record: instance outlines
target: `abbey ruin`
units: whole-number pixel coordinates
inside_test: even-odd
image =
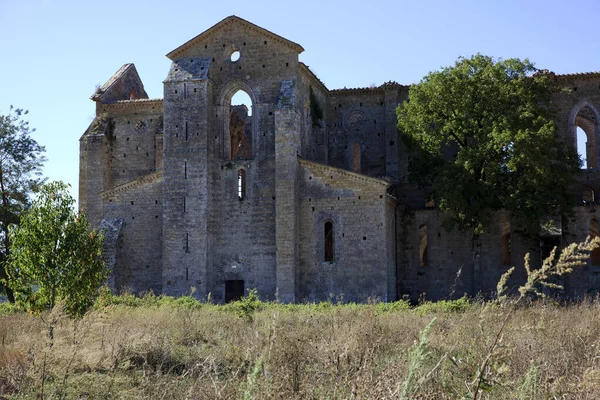
[[[222,302],[237,298],[250,288],[256,288],[262,299],[278,299],[285,302],[316,301],[342,296],[345,301],[366,301],[369,297],[391,302],[407,294],[413,300],[426,293],[428,300],[493,292],[501,274],[514,264],[517,268],[515,282],[524,279],[523,256],[528,251],[537,262],[548,248],[582,240],[589,234],[598,236],[600,216],[594,193],[600,188],[600,138],[600,72],[552,76],[556,83],[570,89],[555,96],[557,130],[566,143],[576,144],[576,127],[587,133],[587,171],[582,169],[574,219],[543,235],[538,244],[523,240],[507,214],[498,212],[481,240],[479,267],[473,269],[470,233],[446,232],[441,225],[443,216],[427,198],[427,193],[407,183],[407,156],[396,128],[396,106],[407,99],[409,87],[391,81],[373,88],[329,90],[298,57],[304,49],[298,44],[232,15],[167,54],[173,62],[164,82],[164,99],[149,99],[133,63],[124,65],[91,97],[96,105],[96,117],[80,140],[80,207],[86,210],[92,223],[106,230],[106,256],[112,272],[110,286],[173,295],[189,294]],[[594,253],[590,264],[561,281],[568,296],[580,297],[600,290],[600,257]],[[251,108],[230,103],[234,94],[241,90],[251,98]]]

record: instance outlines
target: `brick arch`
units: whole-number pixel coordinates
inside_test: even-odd
[[[586,149],[587,161],[587,168],[595,168],[600,165],[600,161],[598,159],[600,155],[600,113],[593,103],[585,98],[579,101],[571,110],[568,121],[568,139],[575,148],[577,148],[577,127],[580,127],[587,135],[591,148]],[[588,108],[593,114],[596,120],[594,123],[586,118],[582,118],[579,114],[584,108]]]

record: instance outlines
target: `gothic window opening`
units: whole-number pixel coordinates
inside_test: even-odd
[[[355,172],[360,173],[361,171],[361,145],[357,142],[355,142],[353,146],[352,163],[352,170]]]
[[[333,241],[333,223],[330,221],[326,221],[324,227],[324,258],[325,262],[334,262]]]
[[[600,229],[600,225],[598,221],[595,218],[590,221],[590,228],[589,235],[593,238],[598,237],[599,235]],[[590,258],[590,263],[593,265],[600,265],[600,250],[599,248],[595,248],[591,253]]]
[[[232,96],[230,107],[229,132],[230,140],[230,159],[234,160],[253,159],[252,138],[252,102],[248,94],[244,90],[239,90]]]
[[[511,242],[510,223],[504,221],[502,228],[502,259],[503,265],[508,266],[512,265]]]
[[[428,266],[428,246],[427,227],[424,223],[419,226],[419,248],[420,266]]]
[[[238,181],[238,198],[241,202],[242,201],[246,199],[246,172],[243,168],[238,171],[237,183]]]
[[[583,169],[596,167],[596,146],[595,139],[596,127],[598,123],[596,119],[596,113],[588,106],[584,106],[577,112],[574,122],[576,146],[579,155],[582,161],[582,167]]]

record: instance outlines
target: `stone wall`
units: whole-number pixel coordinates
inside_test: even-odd
[[[386,193],[388,182],[340,169],[303,160],[301,164],[301,196],[299,208],[300,237],[299,266],[299,300],[316,301],[331,298],[342,298],[346,301],[366,301],[369,297],[386,301],[396,299],[395,283],[396,283],[392,241],[393,233],[390,227],[394,220],[393,211]],[[325,225],[328,221],[333,223],[333,261],[325,260]]]
[[[119,241],[114,243],[115,263],[116,267],[113,272],[114,287],[117,291],[130,290],[135,293],[145,292],[151,290],[157,293],[162,293],[162,285],[161,281],[162,269],[162,172],[158,172],[121,186],[116,187],[103,193],[102,197],[104,201],[104,219],[109,221],[118,219],[122,222],[119,231]]]
[[[572,191],[578,203],[572,220],[563,222],[562,231],[550,239],[526,238],[503,211],[496,214],[484,234],[474,239],[470,232],[447,232],[442,226],[443,216],[430,200],[431,189],[416,187],[407,182],[407,151],[396,128],[396,107],[408,98],[409,87],[392,82],[371,88],[330,90],[298,59],[303,47],[233,15],[169,53],[172,64],[164,84],[164,100],[149,100],[133,64],[126,64],[91,97],[96,103],[97,116],[80,140],[80,206],[88,212],[91,222],[123,220],[110,254],[115,266],[114,285],[139,292],[151,289],[174,295],[191,294],[221,302],[232,296],[225,291],[229,282],[243,282],[243,289],[257,288],[260,297],[288,302],[306,300],[317,301],[339,296],[350,301],[366,301],[369,296],[389,301],[405,295],[414,300],[453,298],[480,293],[492,296],[499,278],[512,264],[518,268],[509,284],[513,289],[524,281],[523,256],[530,251],[533,265],[538,265],[549,242],[562,246],[599,232],[595,195],[600,189],[600,177],[595,166],[600,165],[600,74],[547,75],[562,88],[553,99],[559,136],[567,147],[575,144],[576,125],[587,133],[588,170],[582,171]],[[591,265],[564,279],[566,295],[580,297],[600,288],[600,269]],[[247,93],[251,100],[250,116],[245,119],[241,108],[232,108],[231,98],[239,89]],[[325,225],[328,221],[332,225],[333,260],[325,260]],[[243,128],[247,135],[242,152],[232,155]],[[237,115],[238,136],[231,137],[232,109]]]

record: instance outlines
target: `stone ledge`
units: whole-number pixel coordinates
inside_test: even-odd
[[[156,181],[162,179],[163,175],[163,169],[158,171],[138,178],[105,191],[98,193],[104,201],[105,200],[120,193],[147,183],[151,183]]]

